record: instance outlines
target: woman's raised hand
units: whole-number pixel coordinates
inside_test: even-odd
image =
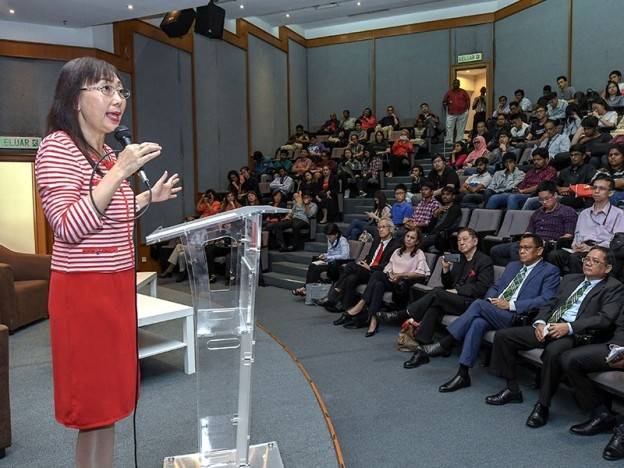
[[[162,149],[157,143],[145,142],[138,144],[134,143],[126,146],[124,150],[118,154],[116,163],[114,167],[119,171],[120,171],[123,178],[127,178],[142,168],[146,163],[159,156]]]

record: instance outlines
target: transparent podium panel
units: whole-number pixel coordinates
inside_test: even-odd
[[[272,442],[255,446],[252,458],[249,446],[251,387],[251,374],[254,361],[254,318],[255,296],[260,266],[262,213],[287,213],[287,210],[265,206],[243,208],[167,228],[160,228],[146,238],[148,245],[178,237],[183,245],[190,281],[195,316],[196,340],[198,439],[198,454],[167,458],[164,466],[239,467],[256,466],[255,459],[260,460],[260,466],[282,467],[276,443]],[[209,265],[222,265],[226,279],[226,286],[211,283]],[[189,459],[198,464],[186,465]]]

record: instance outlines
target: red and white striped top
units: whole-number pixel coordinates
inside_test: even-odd
[[[92,172],[92,167],[73,141],[65,132],[57,131],[44,138],[37,153],[35,164],[35,175],[45,214],[54,232],[54,241],[51,266],[52,270],[67,272],[117,272],[134,268],[133,222],[118,223],[99,216],[91,203],[89,192],[89,183]],[[105,213],[108,217],[124,220],[132,217],[134,213],[134,193],[125,180],[115,193]],[[102,163],[99,168],[104,175],[109,169]],[[94,186],[102,179],[97,173],[94,178]],[[111,161],[116,161],[115,155],[110,155]],[[105,151],[110,151],[110,147],[105,146]]]

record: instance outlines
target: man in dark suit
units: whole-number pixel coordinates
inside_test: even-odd
[[[541,308],[532,326],[510,328],[498,331],[495,337],[492,354],[492,369],[507,380],[507,387],[497,394],[486,397],[486,403],[496,405],[523,401],[516,377],[517,351],[542,348],[541,388],[538,401],[525,423],[532,428],[542,427],[548,420],[550,402],[561,378],[561,354],[573,348],[576,335],[586,334],[588,330],[596,331],[609,329],[619,314],[624,290],[620,282],[609,276],[615,261],[613,254],[606,248],[594,245],[583,260],[583,274],[571,274],[564,277],[557,294],[548,304]]]
[[[407,309],[408,316],[420,324],[415,339],[422,344],[431,344],[435,329],[444,314],[461,315],[474,300],[483,296],[493,281],[493,264],[491,258],[477,250],[478,240],[476,232],[470,228],[461,228],[458,233],[457,242],[459,253],[459,262],[453,263],[446,260],[452,258],[445,255],[442,261],[442,288],[436,288],[426,293],[423,297],[409,305]],[[429,355],[423,346],[404,364],[404,368],[414,368],[429,361]],[[450,356],[450,351],[442,350],[437,354],[431,354]]]
[[[486,332],[510,327],[517,316],[522,316],[545,305],[556,293],[560,282],[559,269],[543,260],[543,240],[535,234],[524,234],[519,243],[519,260],[509,263],[501,277],[485,294],[485,299],[478,299],[472,303],[464,313],[448,327],[449,335],[433,345],[423,346],[428,355],[437,355],[450,351],[455,344],[463,341],[459,369],[455,377],[440,387],[439,392],[451,392],[471,385],[468,368],[472,368],[477,360],[482,339]]]
[[[326,301],[319,302],[330,311],[336,311],[336,304],[340,301],[343,309],[350,309],[356,302],[356,289],[357,285],[368,282],[373,271],[383,270],[389,261],[394,251],[401,246],[400,241],[393,238],[395,227],[393,223],[390,219],[383,218],[378,223],[379,237],[375,239],[365,260],[358,262],[351,262],[346,265],[329,293]],[[334,321],[334,325],[342,325],[348,322],[350,318],[344,314],[340,318]]]
[[[581,346],[562,353],[560,360],[563,372],[572,388],[577,405],[584,411],[591,412],[588,420],[572,426],[570,430],[573,434],[588,436],[611,431],[616,428],[612,437],[603,452],[603,458],[610,460],[618,460],[624,458],[624,424],[617,425],[616,415],[609,409],[607,395],[589,378],[588,373],[620,370],[624,370],[624,355],[610,363],[605,360],[610,352],[610,345],[624,346],[624,313],[621,312],[617,318],[614,334],[604,343]]]

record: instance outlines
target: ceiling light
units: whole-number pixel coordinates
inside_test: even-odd
[[[357,6],[361,6],[361,1],[357,1]]]
[[[240,9],[244,9],[244,5],[242,4],[238,7],[240,7]]]
[[[287,17],[285,18],[290,18],[290,14],[288,13],[287,12],[285,16]]]
[[[16,14],[15,13],[15,10],[13,9],[9,9],[9,13],[12,15]]]
[[[314,8],[317,10],[322,10],[330,8],[338,7],[340,5],[336,2],[332,2],[326,4],[318,5]]]
[[[134,8],[132,4],[128,4],[127,7],[129,10],[133,10],[133,8]]]

